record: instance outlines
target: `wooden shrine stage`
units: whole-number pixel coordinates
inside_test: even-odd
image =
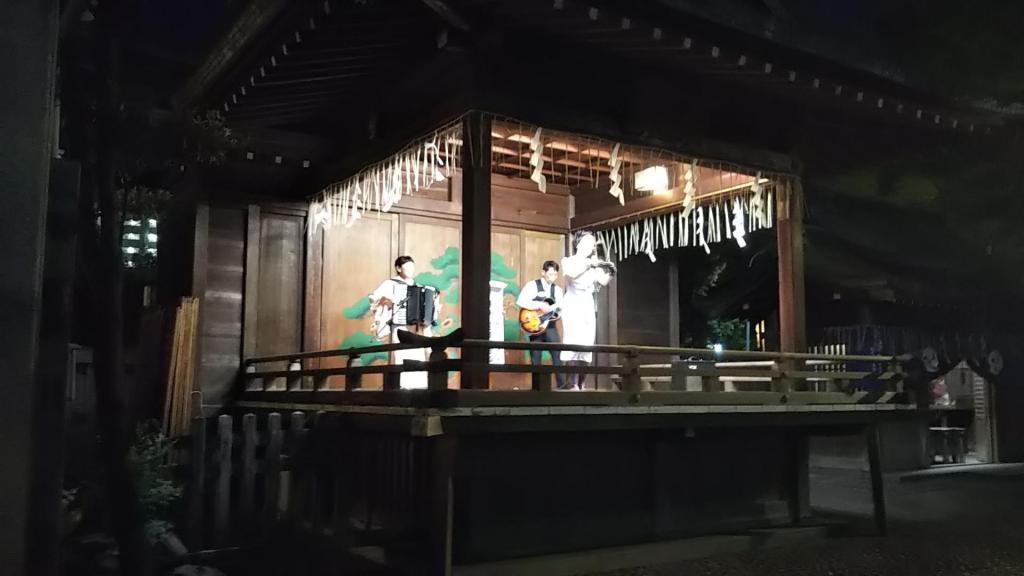
[[[492,346],[496,343],[438,341],[429,362],[401,366],[348,364],[335,368],[304,368],[302,364],[332,356],[358,358],[366,349],[317,352],[248,360],[243,376],[247,383],[234,406],[235,411],[262,414],[300,411],[306,415],[311,456],[303,468],[320,488],[309,513],[324,515],[298,524],[351,550],[373,550],[380,561],[396,567],[424,566],[428,574],[479,573],[527,569],[569,574],[594,550],[621,550],[623,559],[639,548],[675,540],[782,527],[806,527],[811,518],[807,444],[812,436],[862,435],[869,451],[876,527],[884,533],[885,517],[876,426],[882,422],[919,416],[902,394],[898,365],[892,358],[737,352],[617,346],[593,347],[595,352],[614,354],[624,362],[587,367],[500,365],[474,366],[447,359],[446,347]],[[524,369],[538,374],[529,390],[448,389],[448,371],[462,370],[463,384],[482,382],[481,372]],[[599,390],[553,391],[547,381],[553,371],[618,375],[621,385]],[[396,375],[414,368],[429,371],[431,390],[398,390]],[[761,390],[724,391],[723,382],[740,374]],[[360,389],[364,376],[384,373],[384,389]],[[688,358],[668,364],[640,365],[639,357]],[[572,348],[561,344],[506,343],[507,348]],[[287,362],[292,370],[258,371],[260,364]],[[850,372],[852,365],[871,366],[874,371]],[[344,388],[334,388],[332,378],[345,377]]]

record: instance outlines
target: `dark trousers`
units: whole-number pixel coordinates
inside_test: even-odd
[[[560,342],[559,335],[554,325],[549,324],[546,330],[540,334],[528,336],[531,342],[541,342],[556,343]],[[530,350],[531,364],[540,366],[541,362],[542,351]],[[564,374],[556,374],[557,389],[563,389],[566,387]],[[558,351],[551,351],[552,364],[559,367],[562,363]]]

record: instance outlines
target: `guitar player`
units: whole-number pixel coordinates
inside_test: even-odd
[[[559,264],[549,259],[542,264],[542,276],[524,285],[517,300],[517,305],[521,308],[537,310],[541,313],[546,313],[553,308],[560,308],[563,297],[563,289],[555,283],[560,273]],[[547,325],[547,329],[539,334],[529,336],[530,342],[538,342],[559,343],[560,339],[554,320]],[[531,364],[540,366],[542,352],[530,350]],[[557,389],[565,389],[565,374],[556,374]],[[552,352],[551,356],[553,365],[561,365],[561,361],[557,352]]]

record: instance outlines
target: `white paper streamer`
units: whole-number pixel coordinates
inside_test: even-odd
[[[740,248],[744,248],[747,244],[745,238],[746,233],[744,229],[744,222],[743,203],[740,198],[736,198],[733,203],[732,232],[732,237],[736,242]]]
[[[695,186],[693,182],[694,177],[692,164],[688,164],[684,176],[684,188],[683,211],[684,217],[688,218],[692,212],[695,206]]]
[[[625,203],[623,190],[621,186],[622,177],[621,172],[622,160],[619,155],[620,151],[620,144],[616,143],[613,147],[610,154],[608,165],[611,169],[609,177],[611,184],[609,191],[611,195],[619,200],[620,206]]]
[[[543,158],[542,129],[538,127],[535,132],[530,144],[531,156],[528,164],[534,168],[529,179],[537,183],[539,191],[546,194],[546,178],[543,172],[543,167],[544,163]]]

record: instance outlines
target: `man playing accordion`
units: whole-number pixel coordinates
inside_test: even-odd
[[[399,329],[426,336],[432,336],[432,326],[436,323],[440,309],[439,292],[432,288],[416,285],[414,280],[415,274],[415,263],[411,257],[403,255],[396,259],[394,264],[397,275],[385,281],[369,296],[373,318],[372,330],[376,338],[386,343],[399,343],[397,333]],[[389,363],[401,365],[405,360],[415,360],[424,361],[428,359],[429,350],[425,348],[393,351],[389,356]],[[400,381],[401,389],[427,388],[427,372],[402,372]]]

